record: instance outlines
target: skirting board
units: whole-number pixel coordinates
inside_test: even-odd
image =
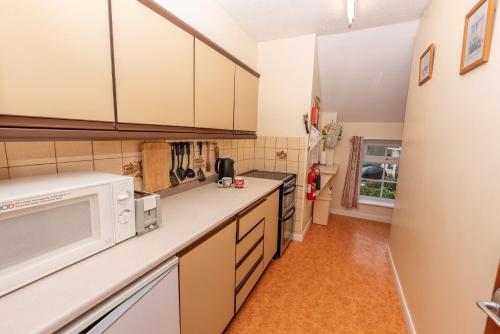
[[[387,255],[392,274],[395,282],[402,310],[404,315],[408,330],[410,334],[416,334],[416,330],[412,318],[402,287],[397,270],[395,266],[391,251],[389,245],[387,249],[388,250]]]
[[[332,209],[334,208],[330,209],[330,213],[345,216],[375,221],[389,224],[392,223],[392,219],[388,217],[384,216],[379,216],[360,212],[347,210],[339,209]]]
[[[312,217],[311,217],[308,222],[305,229],[304,230],[302,234],[300,233],[293,233],[292,238],[292,239],[296,241],[300,241],[302,242],[304,240],[305,236],[309,230],[311,226],[312,222]]]

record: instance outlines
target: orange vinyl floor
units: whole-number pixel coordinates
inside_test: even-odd
[[[328,226],[312,225],[303,242],[292,242],[282,258],[272,262],[234,320],[227,329],[227,333],[368,333],[388,334],[393,333],[407,333],[395,285],[387,257],[387,245],[391,225],[340,216],[331,215]]]

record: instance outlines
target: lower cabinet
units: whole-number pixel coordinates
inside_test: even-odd
[[[236,236],[236,223],[234,221],[225,227],[180,256],[179,267],[181,334],[199,333],[222,333],[234,315],[235,289],[235,258]]]
[[[234,315],[242,306],[277,251],[278,231],[279,191],[276,191],[257,204],[239,214],[236,219],[220,230],[196,244],[179,256],[180,306],[181,334],[201,333],[214,334],[222,333],[232,319]]]
[[[270,263],[277,251],[278,238],[279,200],[279,189],[272,194],[267,197],[265,202],[262,204],[265,208],[264,213],[265,211],[264,251],[263,260],[265,269]]]

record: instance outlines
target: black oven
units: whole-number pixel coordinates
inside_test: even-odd
[[[279,225],[280,233],[278,236],[278,251],[275,257],[278,257],[282,255],[290,243],[293,239],[293,235],[295,218],[296,177],[297,176],[288,174],[280,190],[280,195]]]

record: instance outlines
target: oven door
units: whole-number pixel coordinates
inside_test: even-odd
[[[114,244],[113,233],[112,191],[110,185],[98,186],[68,191],[1,203],[2,208],[9,207],[0,214],[0,296],[60,269],[95,253]]]
[[[281,224],[280,248],[280,256],[282,255],[288,246],[291,242],[293,238],[293,234],[295,217],[295,207],[292,207],[284,214],[282,218],[280,218]]]
[[[294,178],[293,180],[286,182],[283,187],[282,206],[281,211],[283,214],[288,211],[295,205],[296,189],[296,182]]]

